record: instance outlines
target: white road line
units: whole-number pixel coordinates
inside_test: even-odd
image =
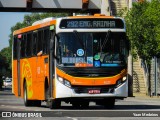
[[[79,120],[77,118],[67,117],[68,118],[74,120]]]

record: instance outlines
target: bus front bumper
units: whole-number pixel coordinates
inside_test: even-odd
[[[55,97],[58,98],[83,98],[83,97],[86,98],[102,98],[109,97],[122,98],[126,98],[128,95],[128,80],[127,80],[123,83],[117,87],[115,87],[112,93],[101,93],[97,94],[81,93],[76,93],[74,89],[66,86],[65,85],[61,83],[57,80],[56,83],[56,90],[55,94],[56,93]]]

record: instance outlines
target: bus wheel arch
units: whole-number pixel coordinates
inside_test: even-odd
[[[28,100],[28,96],[27,85],[27,81],[24,77],[23,88],[23,93],[24,97],[23,95],[24,103],[24,104],[27,108],[27,106],[36,106],[40,107],[41,105],[41,100]]]

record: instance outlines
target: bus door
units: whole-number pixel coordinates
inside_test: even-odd
[[[55,47],[55,40],[54,36],[55,38],[55,33],[52,31],[50,31],[50,44],[49,49],[50,47],[49,58],[49,62],[50,60],[49,65],[50,66],[49,69],[50,67],[49,72],[50,84],[49,89],[50,87],[50,97],[53,98],[54,83],[55,71],[55,58],[54,60],[55,56],[55,49],[54,51]]]

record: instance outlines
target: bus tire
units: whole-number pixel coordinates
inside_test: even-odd
[[[83,101],[85,102],[81,103],[81,108],[85,109],[88,108],[89,108],[89,101]]]
[[[50,99],[49,105],[50,109],[56,109],[60,108],[61,104],[61,101],[56,99],[52,99],[51,101]]]
[[[34,103],[32,103],[34,106],[41,107],[41,100],[33,100],[32,102]]]
[[[24,87],[24,104],[27,108],[27,106],[32,106],[33,104],[33,103],[30,99],[29,101],[27,95],[28,97],[27,93],[28,95],[27,90],[27,84],[25,82]]]
[[[73,108],[75,109],[79,109],[80,107],[80,103],[74,103],[76,102],[72,103]]]
[[[113,109],[115,105],[115,98],[108,98],[110,99],[105,99],[104,102],[104,107],[107,109]]]

